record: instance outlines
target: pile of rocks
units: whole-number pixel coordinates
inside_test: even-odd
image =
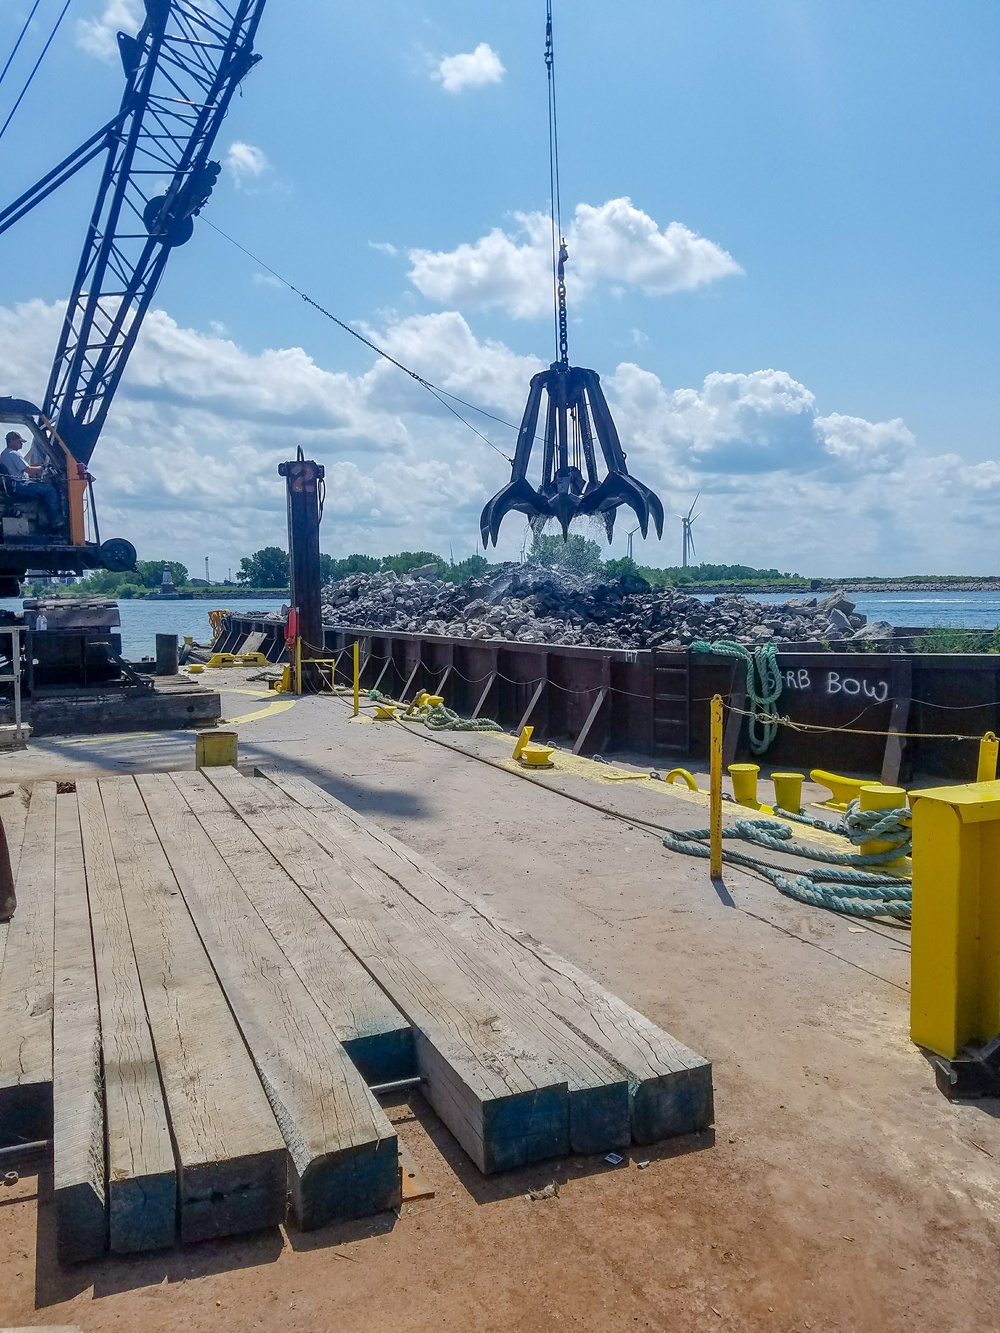
[[[815,649],[891,639],[893,629],[885,622],[868,623],[842,591],[823,598],[795,598],[778,605],[764,604],[737,594],[723,594],[705,601],[672,588],[654,588],[634,574],[613,580],[531,565],[507,564],[493,569],[484,577],[456,585],[439,580],[432,566],[402,577],[393,572],[350,575],[323,588],[324,620],[328,625],[402,631],[459,638],[615,648],[661,647],[676,650],[696,640],[732,640],[751,647],[770,641]]]

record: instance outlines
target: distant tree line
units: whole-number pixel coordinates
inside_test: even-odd
[[[742,565],[701,564],[696,566],[656,568],[639,564],[627,556],[604,561],[600,544],[577,533],[564,542],[559,535],[536,534],[525,555],[533,563],[617,579],[628,573],[640,575],[653,585],[713,584],[803,582],[803,576]],[[73,585],[34,584],[27,590],[35,595],[110,596],[124,599],[154,596],[162,584],[164,567],[169,568],[177,591],[191,591],[192,583],[187,567],[179,561],[165,560],[140,560],[132,571],[118,572],[99,570]],[[325,584],[353,574],[395,571],[398,575],[434,563],[441,579],[458,584],[484,574],[491,566],[479,553],[457,562],[430,551],[405,551],[380,557],[357,553],[340,558],[321,553],[321,576]],[[290,572],[288,553],[278,546],[267,546],[241,558],[235,584],[243,591],[266,591],[281,595],[288,592]],[[217,585],[221,595],[227,585]]]

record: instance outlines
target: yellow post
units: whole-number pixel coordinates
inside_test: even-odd
[[[360,645],[359,641],[355,641],[353,645],[353,715],[358,717],[360,709],[359,703],[360,697]]]
[[[711,702],[710,757],[710,872],[713,879],[722,878],[722,761],[723,739],[723,700],[717,693]]]
[[[297,635],[295,641],[295,692],[298,696],[302,694],[302,649],[301,636]]]
[[[238,732],[230,730],[207,730],[196,732],[196,768],[200,770],[207,767],[228,766],[236,767],[238,762]]]
[[[802,807],[802,790],[804,775],[791,772],[775,772],[771,775],[775,796],[775,806],[792,813],[799,813]]]
[[[759,765],[747,763],[734,763],[729,766],[729,773],[732,781],[734,798],[738,804],[755,809],[759,809],[759,803],[757,797],[757,783],[759,772]]]
[[[951,1060],[967,1043],[984,1044],[1000,1034],[1000,781],[911,792],[914,828],[911,987],[911,1038],[916,1043]]]
[[[907,795],[905,789],[879,784],[862,785],[859,793],[860,811],[884,810],[905,807],[907,803]],[[864,855],[888,851],[893,844],[877,840],[861,843],[860,850]]]
[[[1000,742],[994,732],[986,732],[980,742],[977,777],[977,783],[995,781],[997,777],[998,755],[1000,751]]]

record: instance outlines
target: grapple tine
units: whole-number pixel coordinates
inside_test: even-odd
[[[537,512],[539,496],[523,477],[511,481],[487,503],[482,512],[480,521],[481,533],[484,546],[488,546],[490,538],[496,546],[499,529],[503,519],[509,512],[518,509],[530,516]],[[546,509],[546,517],[550,516],[551,511]]]

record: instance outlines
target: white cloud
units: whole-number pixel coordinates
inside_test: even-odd
[[[143,8],[139,0],[107,0],[98,17],[79,20],[76,25],[76,41],[78,46],[87,53],[107,62],[116,60],[118,54],[117,33],[121,31],[134,36],[142,26],[144,18]]]
[[[654,453],[666,443],[676,464],[695,474],[714,474],[740,478],[740,486],[761,484],[744,479],[762,474],[787,472],[841,477],[889,472],[903,465],[915,445],[914,437],[900,419],[877,423],[841,414],[819,417],[813,393],[786,372],[770,369],[745,374],[714,372],[706,377],[700,389],[667,390],[656,376],[632,363],[623,363],[606,383],[619,402],[619,429],[631,434],[642,448]]]
[[[505,69],[498,56],[488,44],[483,41],[470,53],[462,53],[442,58],[434,70],[432,77],[441,84],[443,90],[449,93],[456,93],[469,89],[499,83],[505,74]]]
[[[380,358],[359,375],[320,367],[301,347],[274,348],[252,355],[222,333],[184,329],[160,310],[148,316],[93,461],[103,533],[133,539],[141,554],[170,552],[195,569],[207,554],[224,565],[263,545],[285,543],[283,490],[276,466],[299,446],[328,467],[328,499],[323,544],[334,552],[454,548],[458,557],[474,549],[481,505],[508,480],[508,466],[407,376]],[[697,550],[703,558],[816,573],[979,571],[1000,538],[1000,458],[976,462],[923,450],[899,418],[874,423],[846,413],[820,413],[814,392],[781,370],[711,374],[696,388],[670,388],[648,369],[627,361],[603,380],[632,472],[661,495],[669,515],[702,491]],[[392,355],[451,392],[517,423],[531,376],[542,364],[496,341],[478,339],[461,314],[448,311],[393,320],[372,335]],[[63,309],[35,301],[0,312],[0,394],[40,398]],[[677,562],[680,523],[670,518],[664,542],[643,544],[640,557],[660,565]],[[514,432],[459,408],[509,453]],[[500,555],[516,556],[524,527],[513,517],[502,530]]]
[[[636,288],[652,296],[700,288],[721,278],[743,272],[728,252],[675,220],[663,229],[647,214],[623,197],[595,206],[580,202],[566,232],[569,252],[567,283],[575,297],[584,296],[601,282]],[[551,311],[551,235],[549,218],[541,212],[514,214],[519,228],[515,235],[498,228],[474,242],[444,252],[410,249],[410,279],[422,294],[440,304],[501,309],[516,318],[537,318]]]
[[[264,151],[253,145],[240,141],[235,141],[229,148],[225,156],[224,165],[234,176],[238,185],[260,177],[268,169],[269,163]]]

